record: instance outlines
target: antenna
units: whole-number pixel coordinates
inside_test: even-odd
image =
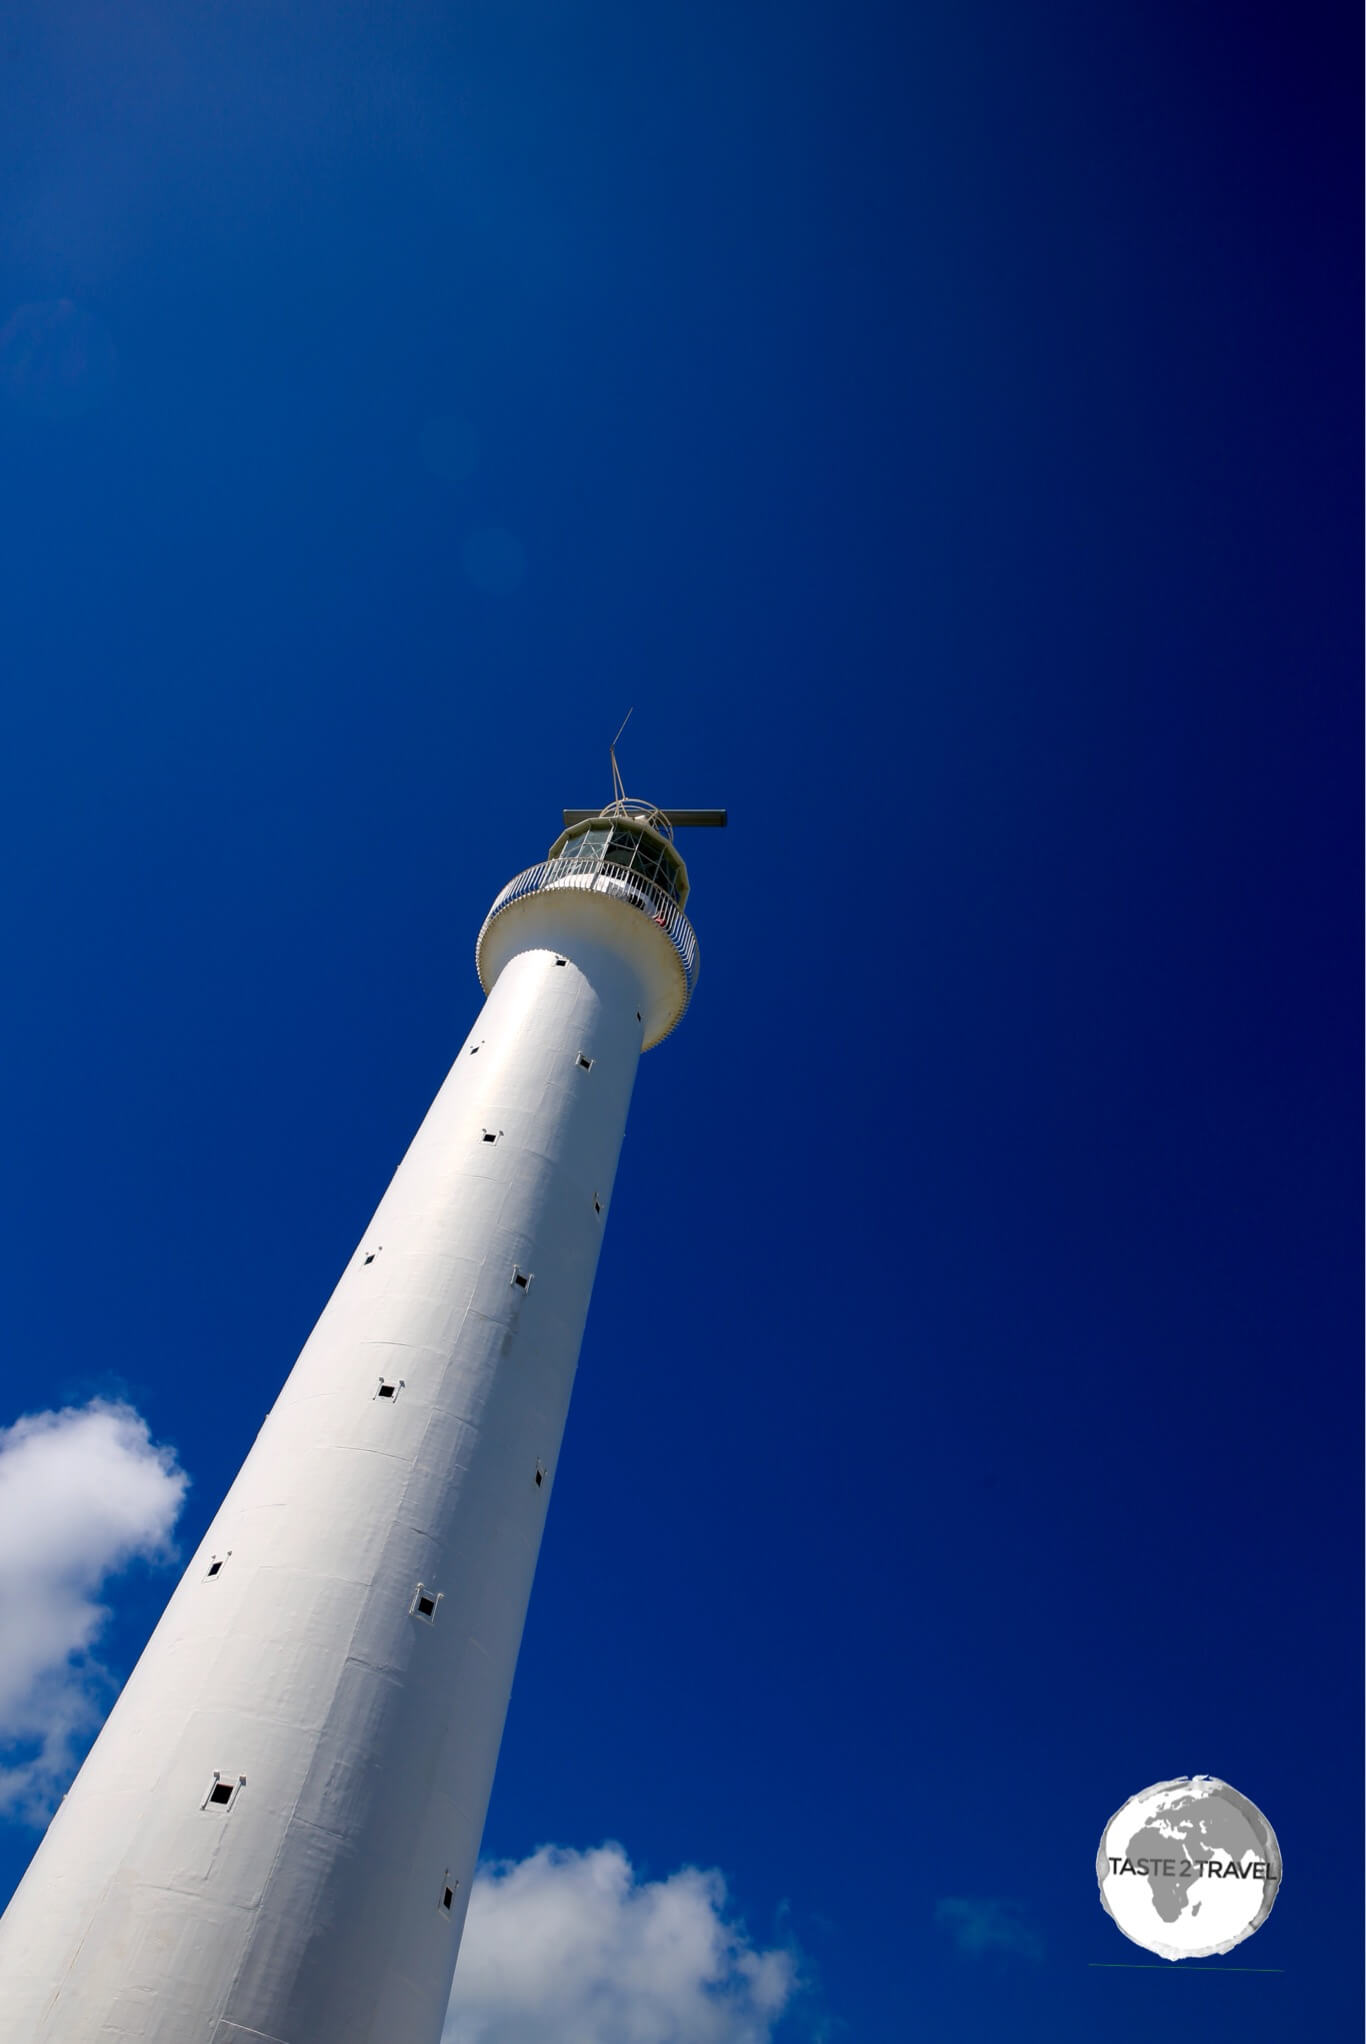
[[[649,803],[634,801],[627,797],[615,750],[633,713],[634,705],[627,712],[609,749],[613,787],[613,799],[606,809],[563,809],[564,829],[599,816],[636,814],[645,822],[662,820],[671,829],[681,827],[727,827],[727,811],[720,809],[661,809]]]
[[[613,802],[622,802],[626,800],[625,790],[616,756],[615,747],[619,741],[633,713],[634,706],[631,705],[609,749],[613,784]]]

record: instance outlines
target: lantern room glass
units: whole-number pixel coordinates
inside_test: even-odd
[[[675,903],[681,902],[680,861],[671,847],[653,832],[615,819],[581,826],[568,836],[557,856],[559,861],[573,863],[584,869],[611,871],[636,876],[662,890]]]

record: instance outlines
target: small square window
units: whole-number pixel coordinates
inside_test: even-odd
[[[225,1557],[212,1559],[207,1571],[207,1577],[211,1579],[216,1577],[221,1571],[224,1565]]]
[[[515,1286],[524,1291],[528,1290],[533,1274],[521,1271],[519,1267],[514,1267],[512,1282]]]
[[[419,1582],[410,1606],[410,1614],[429,1624],[434,1624],[442,1594],[430,1591],[423,1583]]]
[[[577,1057],[577,1063],[579,1068],[586,1071],[591,1069],[594,1060],[586,1056],[580,1052]]]
[[[449,1915],[452,1911],[458,1882],[447,1871],[443,1879],[441,1906],[442,1911]]]
[[[395,1396],[396,1388],[395,1384],[380,1384],[378,1395],[381,1399],[391,1399]]]
[[[396,1381],[380,1379],[375,1396],[381,1400],[393,1401],[404,1384],[402,1379]]]
[[[235,1781],[215,1773],[209,1792],[200,1808],[206,1809],[219,1808],[225,1809],[231,1806],[239,1789],[244,1785],[245,1777],[240,1777]]]
[[[477,1044],[470,1047],[469,1054],[473,1055],[478,1053],[482,1046],[481,1044]]]
[[[536,1487],[542,1487],[546,1473],[544,1465],[538,1460],[536,1465],[535,1476],[535,1483]]]
[[[599,1198],[595,1194],[593,1204],[595,1214],[601,1215],[602,1211],[602,1204]]]
[[[373,1264],[375,1260],[375,1252],[370,1252],[365,1255],[363,1260],[365,1265]]]
[[[481,1132],[483,1142],[487,1144],[495,1144],[499,1138],[501,1131],[497,1131],[485,1129]]]
[[[562,967],[566,966],[567,962],[566,958],[561,956],[557,956],[554,961],[555,967]]]

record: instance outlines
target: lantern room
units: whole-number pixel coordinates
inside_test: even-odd
[[[645,803],[637,803],[619,799],[597,815],[577,821],[564,831],[549,851],[549,863],[564,864],[566,877],[601,873],[612,879],[634,878],[660,890],[680,909],[686,903],[689,887],[686,865],[672,843],[672,826],[664,813]]]

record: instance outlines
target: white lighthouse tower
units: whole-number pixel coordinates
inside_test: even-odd
[[[725,822],[723,812],[664,812],[625,798],[613,762],[617,799],[601,813],[570,812],[545,862],[520,875],[495,899],[476,945],[485,1005],[0,1925],[0,2037],[13,2044],[432,2044],[440,2036],[638,1059],[672,1030],[686,1011],[698,967],[674,825]]]

